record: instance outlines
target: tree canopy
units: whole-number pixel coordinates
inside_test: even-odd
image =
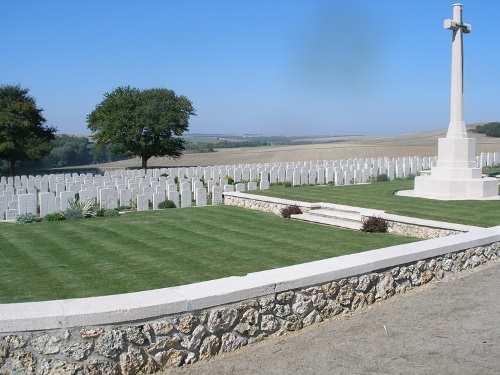
[[[64,135],[66,134],[56,135],[54,142],[54,146],[51,152],[37,163],[34,163],[36,167],[43,168],[53,168],[93,164],[104,163],[113,161],[126,159],[125,155],[115,154],[111,154],[108,147],[96,148],[94,143],[87,137]]]
[[[14,175],[17,161],[24,161],[37,160],[48,154],[51,150],[53,146],[51,142],[54,138],[55,128],[44,125],[46,121],[42,115],[43,109],[37,107],[34,98],[28,95],[30,89],[24,89],[17,85],[0,85],[0,158],[9,162],[10,166],[11,174]]]
[[[492,122],[481,125],[478,125],[472,132],[486,134],[487,136],[496,137],[500,137],[500,122]]]
[[[196,114],[192,104],[185,96],[177,96],[174,91],[161,88],[148,89],[144,90],[128,86],[116,88],[113,92],[104,94],[104,100],[87,116],[88,128],[92,131],[94,140],[99,147],[109,145],[112,152],[132,155],[141,157],[143,169],[147,167],[147,161],[152,157],[158,157],[167,156],[173,158],[179,158],[185,148],[185,141],[180,136],[189,128],[189,117]]]

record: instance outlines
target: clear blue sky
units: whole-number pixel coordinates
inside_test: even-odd
[[[451,50],[451,31],[443,29],[443,19],[452,17],[452,0],[347,0],[343,1],[295,0],[149,0],[145,1],[113,0],[0,0],[1,33],[0,84],[19,84],[30,92],[44,112],[48,124],[57,127],[60,134],[88,134],[86,117],[102,100],[105,93],[126,85],[141,88],[165,87],[192,100],[198,115],[190,120],[190,133],[251,133],[301,135],[344,135],[348,134],[395,135],[448,127]],[[465,123],[500,121],[500,0],[463,0],[464,22],[472,24],[472,33],[464,37],[465,65]]]

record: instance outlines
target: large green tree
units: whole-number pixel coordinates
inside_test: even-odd
[[[173,158],[179,158],[185,148],[185,142],[181,137],[182,133],[188,130],[190,116],[196,114],[191,102],[184,96],[177,96],[174,91],[161,88],[148,89],[144,90],[127,86],[116,88],[113,92],[104,94],[104,100],[87,116],[88,128],[92,131],[94,140],[98,146],[110,146],[112,152],[132,155],[142,157],[142,168],[147,168],[147,161],[152,157],[158,157],[167,156]]]
[[[15,175],[16,162],[21,161],[26,161],[37,160],[48,154],[51,150],[53,146],[52,142],[56,128],[43,125],[47,122],[42,115],[43,109],[37,107],[34,98],[28,95],[30,89],[24,89],[17,85],[0,85],[0,158],[9,162],[10,166],[11,174]]]

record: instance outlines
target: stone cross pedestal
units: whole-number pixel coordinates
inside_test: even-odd
[[[451,85],[450,120],[447,136],[438,140],[438,160],[436,166],[431,169],[431,174],[426,176],[420,176],[415,179],[415,186],[414,195],[422,197],[448,199],[477,199],[498,196],[498,181],[493,178],[482,178],[481,168],[477,168],[476,155],[476,139],[468,138],[464,121],[463,109],[463,34],[471,33],[471,25],[462,23],[462,4],[453,4],[453,20],[448,19],[444,21],[444,27],[452,31],[452,52]]]

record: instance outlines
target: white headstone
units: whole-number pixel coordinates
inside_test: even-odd
[[[167,199],[173,201],[177,208],[178,206],[179,208],[179,194],[177,190],[169,190],[167,193]]]
[[[104,188],[99,191],[99,200],[100,208],[103,209],[114,209],[118,207],[117,197],[117,193],[114,189],[108,188]]]
[[[49,192],[44,192],[40,193],[40,217],[42,218],[49,214],[56,212],[57,210],[56,208],[55,193]]]
[[[37,211],[37,198],[35,194],[24,194],[18,196],[18,206],[19,214],[23,214],[30,213],[34,215],[36,215]]]
[[[166,197],[164,190],[163,192],[154,193],[153,196],[153,209],[156,210],[158,209],[158,204],[164,201],[165,201]]]
[[[59,193],[60,205],[59,210],[62,211],[66,211],[66,210],[69,206],[69,201],[75,199],[76,192],[67,191],[63,191]]]
[[[126,207],[130,207],[131,205],[132,198],[132,194],[130,190],[126,189],[122,189],[120,190],[119,191],[119,196],[120,206]]]
[[[192,203],[192,194],[190,189],[183,189],[185,190],[181,190],[181,207],[183,208],[187,207],[191,207]]]
[[[146,194],[138,194],[137,197],[137,211],[145,211],[149,210],[149,196]]]
[[[195,191],[195,195],[196,205],[201,207],[207,205],[207,192],[205,188],[199,188]]]
[[[212,205],[218,205],[222,204],[222,188],[219,186],[213,186],[212,189]]]
[[[259,189],[262,190],[268,190],[270,185],[269,181],[263,180],[261,180],[259,185]]]
[[[9,209],[5,211],[5,220],[16,220],[16,219],[19,214],[19,210],[17,209]]]
[[[250,191],[257,190],[257,183],[252,181],[250,182],[248,182],[247,186],[247,190]]]

